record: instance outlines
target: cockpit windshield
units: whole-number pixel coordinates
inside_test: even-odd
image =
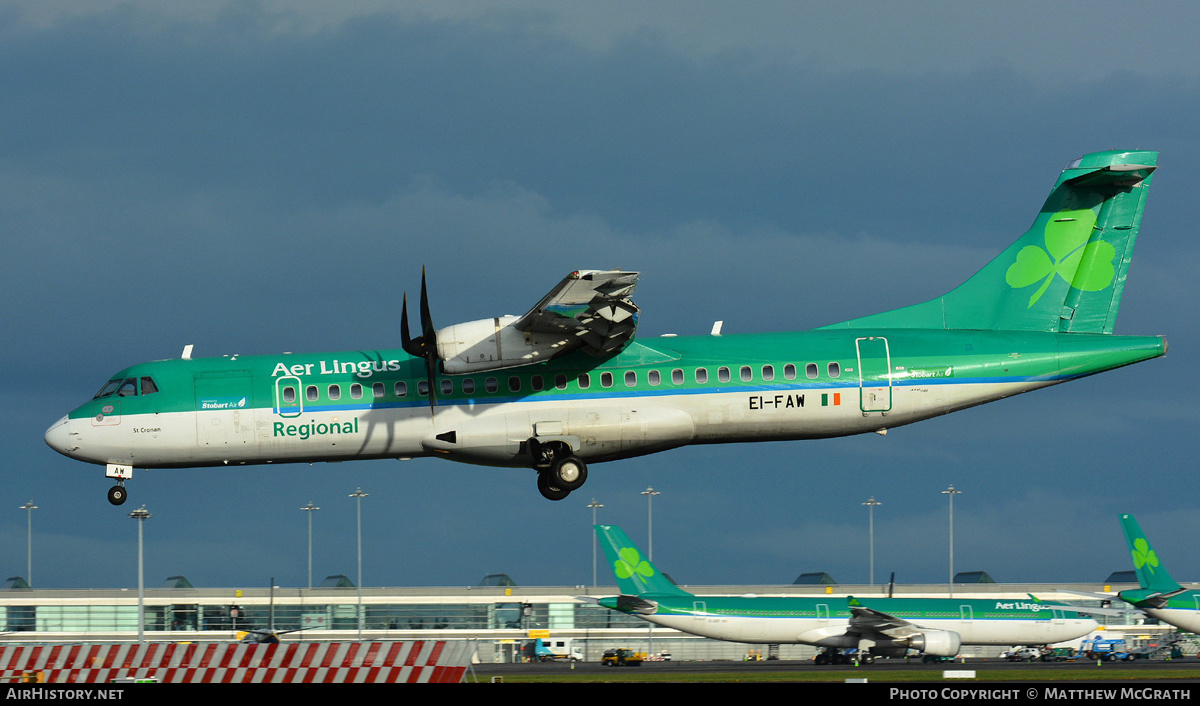
[[[93,398],[93,399],[97,399],[110,396],[115,393],[117,388],[121,383],[123,379],[109,380]]]
[[[140,377],[140,390],[139,389],[139,378],[132,377],[114,379],[107,382],[92,399],[98,399],[113,396],[125,397],[129,396],[148,395],[158,392],[158,388],[151,377]]]

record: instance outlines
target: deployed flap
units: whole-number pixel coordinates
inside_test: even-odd
[[[532,309],[516,322],[515,329],[530,333],[564,334],[576,336],[585,351],[595,355],[607,355],[621,350],[635,335],[639,310],[630,298],[636,286],[639,272],[580,270],[568,275]]]

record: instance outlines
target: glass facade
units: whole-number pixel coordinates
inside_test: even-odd
[[[364,630],[554,630],[632,628],[645,627],[644,621],[593,604],[500,602],[492,603],[447,603],[364,604]],[[175,631],[224,631],[266,627],[273,623],[275,630],[318,629],[357,630],[357,604],[353,602],[261,605],[233,602],[218,604],[163,603],[147,600],[144,630],[148,632]],[[137,606],[96,603],[83,605],[0,606],[0,630],[14,632],[79,633],[137,631]]]

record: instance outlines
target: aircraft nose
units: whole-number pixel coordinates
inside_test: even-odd
[[[69,455],[78,448],[72,440],[69,430],[69,421],[67,416],[63,416],[45,431],[44,437],[46,444],[56,451],[65,455]]]

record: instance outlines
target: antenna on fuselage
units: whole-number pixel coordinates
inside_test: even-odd
[[[187,360],[192,360],[192,353],[194,346],[193,344],[186,344],[183,349],[181,356],[182,359]]]
[[[710,335],[715,336],[720,336],[723,324],[723,320],[715,321],[710,332]]]

